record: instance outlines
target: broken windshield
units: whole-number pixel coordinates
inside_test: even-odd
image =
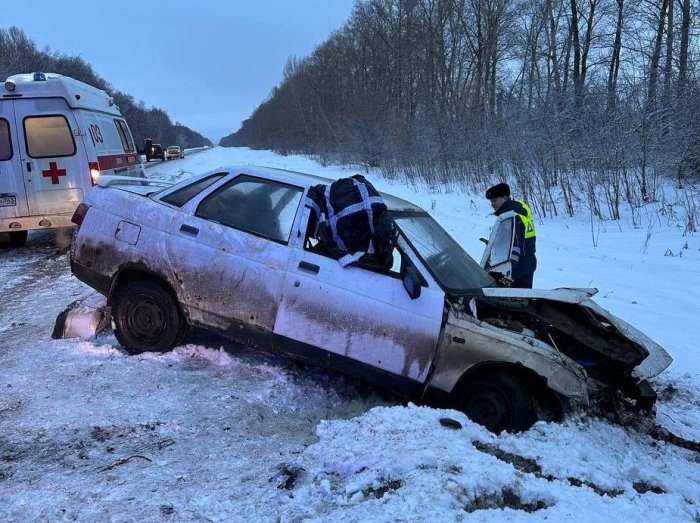
[[[440,285],[445,290],[457,293],[462,290],[495,286],[495,280],[427,213],[392,212],[396,223]]]

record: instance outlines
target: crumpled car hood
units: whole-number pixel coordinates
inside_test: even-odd
[[[564,288],[559,288],[551,290],[510,288],[483,288],[484,296],[498,298],[533,298],[579,305],[587,308],[597,315],[605,319],[631,341],[641,346],[649,352],[649,356],[634,368],[632,375],[639,380],[648,379],[658,375],[670,365],[673,360],[669,353],[657,343],[636,328],[605,309],[590,298],[599,291],[593,288],[582,289]]]

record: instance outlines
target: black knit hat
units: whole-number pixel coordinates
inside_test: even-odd
[[[511,194],[509,185],[505,183],[500,183],[491,187],[486,191],[485,195],[486,199],[493,199],[498,197],[507,196]]]

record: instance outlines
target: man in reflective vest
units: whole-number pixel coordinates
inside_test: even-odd
[[[490,202],[496,216],[509,211],[514,211],[514,239],[511,253],[512,275],[513,282],[510,287],[525,288],[532,288],[534,272],[537,266],[537,262],[535,254],[536,248],[536,234],[534,222],[531,210],[524,200],[512,200],[509,184],[500,183],[486,190],[486,197]]]

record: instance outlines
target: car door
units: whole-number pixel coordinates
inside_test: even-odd
[[[282,288],[290,256],[289,237],[303,191],[299,188],[267,180],[242,175],[221,184],[214,184],[211,190],[196,198],[172,222],[167,255],[177,263],[178,294],[187,306],[192,319],[223,331],[229,331],[242,323],[272,331]]]
[[[18,132],[20,162],[30,215],[72,213],[85,195],[85,187],[91,187],[89,171],[85,148],[76,120],[65,100],[58,98],[15,100],[15,116]]]
[[[14,125],[14,102],[10,100],[0,100],[0,218],[10,218],[28,216],[27,202],[20,162],[19,146]]]
[[[371,370],[378,369],[422,383],[426,380],[440,335],[444,301],[444,293],[425,270],[421,271],[426,277],[419,298],[412,300],[403,285],[399,265],[395,259],[395,271],[377,272],[352,265],[344,267],[336,260],[303,248],[305,224],[308,208],[299,233],[294,235],[295,244],[287,277],[284,284],[274,332],[281,335],[370,366]],[[407,254],[407,261],[420,269],[417,259]]]
[[[508,278],[512,278],[512,271],[511,254],[515,237],[514,234],[514,211],[509,211],[498,216],[489,236],[488,242],[484,251],[481,262],[481,266],[488,272],[493,273],[499,273]]]

